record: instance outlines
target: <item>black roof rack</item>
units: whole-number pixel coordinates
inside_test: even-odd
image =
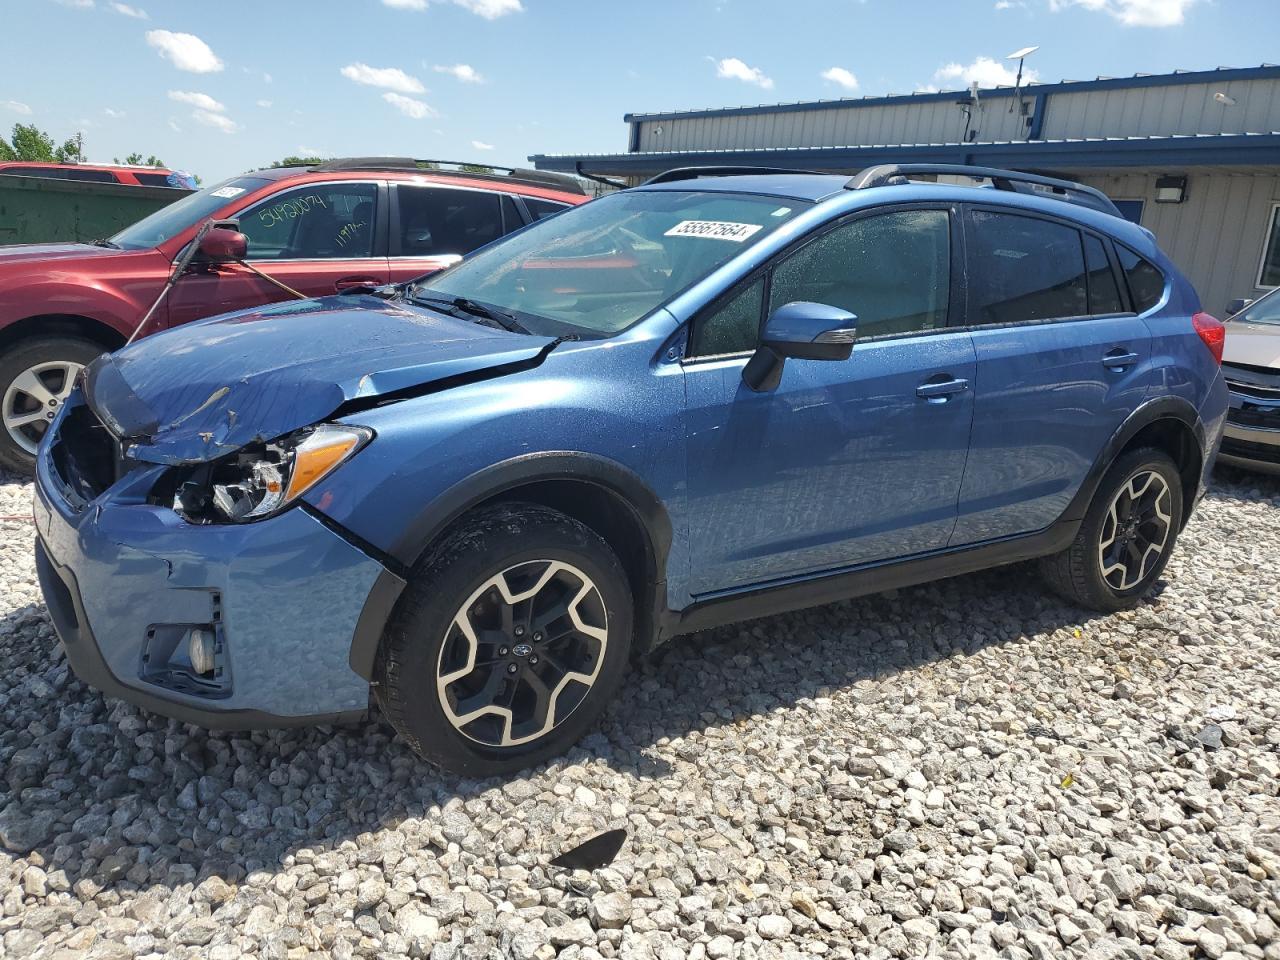
[[[519,182],[526,185],[545,187],[571,193],[586,194],[579,180],[569,175],[537,170],[505,167],[486,164],[439,160],[425,160],[402,157],[354,157],[333,159],[309,166],[313,170],[321,172],[348,171],[419,171],[425,173],[464,176],[472,178]],[[485,167],[489,172],[473,172],[462,167]]]
[[[642,186],[679,181],[696,179],[704,177],[786,174],[812,174],[814,171],[758,166],[734,165],[722,166],[691,166],[672,169],[659,174],[644,182]]]
[[[1096,188],[1070,181],[1002,169],[958,164],[920,164],[887,164],[874,166],[862,171],[846,183],[846,189],[855,190],[882,186],[906,184],[912,175],[943,175],[964,176],[976,179],[989,179],[995,189],[1051,198],[1083,206],[1118,217],[1122,216],[1110,198]]]

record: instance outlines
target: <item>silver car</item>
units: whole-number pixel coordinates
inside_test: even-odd
[[[1243,307],[1228,323],[1223,358],[1223,370],[1230,392],[1230,407],[1218,461],[1249,469],[1280,475],[1280,288]]]

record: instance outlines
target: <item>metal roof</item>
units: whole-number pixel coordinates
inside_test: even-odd
[[[597,174],[632,175],[677,167],[710,164],[757,165],[810,170],[858,170],[884,161],[980,164],[993,167],[1091,168],[1152,166],[1156,167],[1280,165],[1280,132],[1264,133],[1182,135],[1051,140],[754,148],[602,154],[550,154],[529,156],[536,168],[577,174],[581,168]]]
[[[627,113],[623,120],[630,123],[693,118],[703,118],[786,112],[805,112],[914,103],[949,102],[968,93],[966,89],[958,90],[808,101],[645,113]],[[1260,79],[1280,79],[1280,65],[1263,64],[1257,67],[1237,68],[1220,67],[1212,70],[1190,71],[1176,71],[1165,74],[1136,74],[1130,77],[1099,77],[1093,80],[1077,81],[1065,80],[1055,83],[1029,83],[1023,85],[1020,92],[1024,97],[1042,94],[1225,82]],[[1011,85],[980,89],[980,96],[985,98],[1014,96],[1016,91]]]

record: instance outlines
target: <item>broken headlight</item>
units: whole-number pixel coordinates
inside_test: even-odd
[[[193,523],[219,523],[252,521],[275,514],[289,505],[364,446],[374,436],[368,428],[322,423],[272,442],[243,449],[228,457],[192,469],[178,481],[171,504],[175,512]]]

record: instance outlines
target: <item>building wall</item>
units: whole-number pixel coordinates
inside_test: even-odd
[[[1206,134],[1227,134],[1280,131],[1280,80],[1245,80],[1232,82],[1138,87],[1078,92],[1056,92],[1046,98],[1043,139]],[[1234,105],[1225,105],[1214,100],[1216,93],[1223,93],[1236,101]]]
[[[978,141],[1023,141],[1030,132],[1024,112],[1042,109],[1038,140],[1264,132],[1280,131],[1280,77],[1127,86],[1087,83],[1077,90],[1070,83],[1030,86],[1016,99],[1008,89],[982,91],[972,121]],[[738,111],[717,110],[633,119],[633,152],[791,147],[958,143],[965,139],[965,113],[956,102],[965,92],[935,96],[898,97],[888,101],[855,100],[750,108]],[[1236,101],[1229,105],[1214,100],[1220,92]]]
[[[1081,177],[1082,182],[1097,187],[1114,199],[1144,199],[1142,225],[1153,231],[1161,247],[1195,285],[1205,310],[1222,317],[1227,303],[1237,297],[1255,298],[1265,291],[1255,286],[1274,207],[1280,200],[1280,174],[1246,174],[1212,173],[1188,176],[1186,201],[1181,204],[1155,204],[1155,174],[1096,175]]]

